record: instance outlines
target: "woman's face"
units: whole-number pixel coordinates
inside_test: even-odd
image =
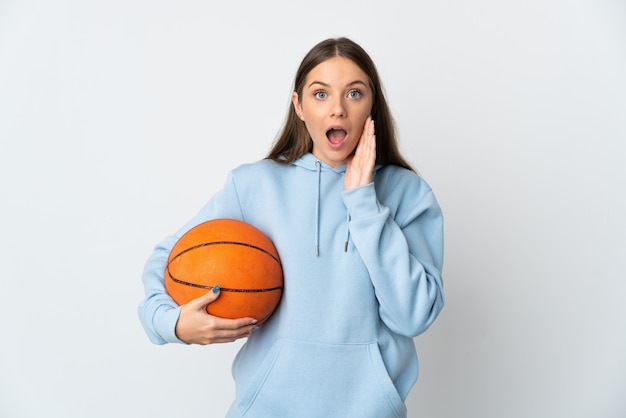
[[[302,91],[302,98],[295,91],[292,96],[292,101],[296,111],[305,124],[313,142],[312,152],[317,158],[330,166],[335,167],[344,164],[353,152],[360,138],[364,126],[373,106],[373,94],[368,77],[352,60],[342,57],[333,57],[319,64],[310,71],[306,78]]]

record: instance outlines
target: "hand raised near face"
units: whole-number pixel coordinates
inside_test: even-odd
[[[373,179],[373,171],[376,159],[376,142],[374,122],[370,116],[366,121],[363,129],[361,137],[356,147],[355,153],[348,159],[344,179],[344,190],[347,190],[365,185],[371,183]]]

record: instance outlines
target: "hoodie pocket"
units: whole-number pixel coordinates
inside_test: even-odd
[[[280,417],[317,418],[321,417],[364,418],[399,418],[407,416],[404,403],[388,375],[380,354],[377,343],[361,344],[322,344],[291,340],[279,340],[274,346],[251,379],[247,382],[238,381],[238,386],[243,389],[238,394],[238,404],[242,415],[246,417]]]

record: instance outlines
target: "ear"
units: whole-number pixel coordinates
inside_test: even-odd
[[[301,104],[299,100],[298,93],[294,91],[292,94],[291,100],[295,110],[298,116],[301,120],[303,120],[302,113],[302,108]]]

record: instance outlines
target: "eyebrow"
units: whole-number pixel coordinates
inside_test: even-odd
[[[360,80],[356,80],[347,84],[347,87],[351,87],[358,84],[367,87],[368,85],[364,82]],[[312,85],[318,84],[324,87],[330,87],[330,85],[321,81],[313,81],[308,85],[309,89]]]

